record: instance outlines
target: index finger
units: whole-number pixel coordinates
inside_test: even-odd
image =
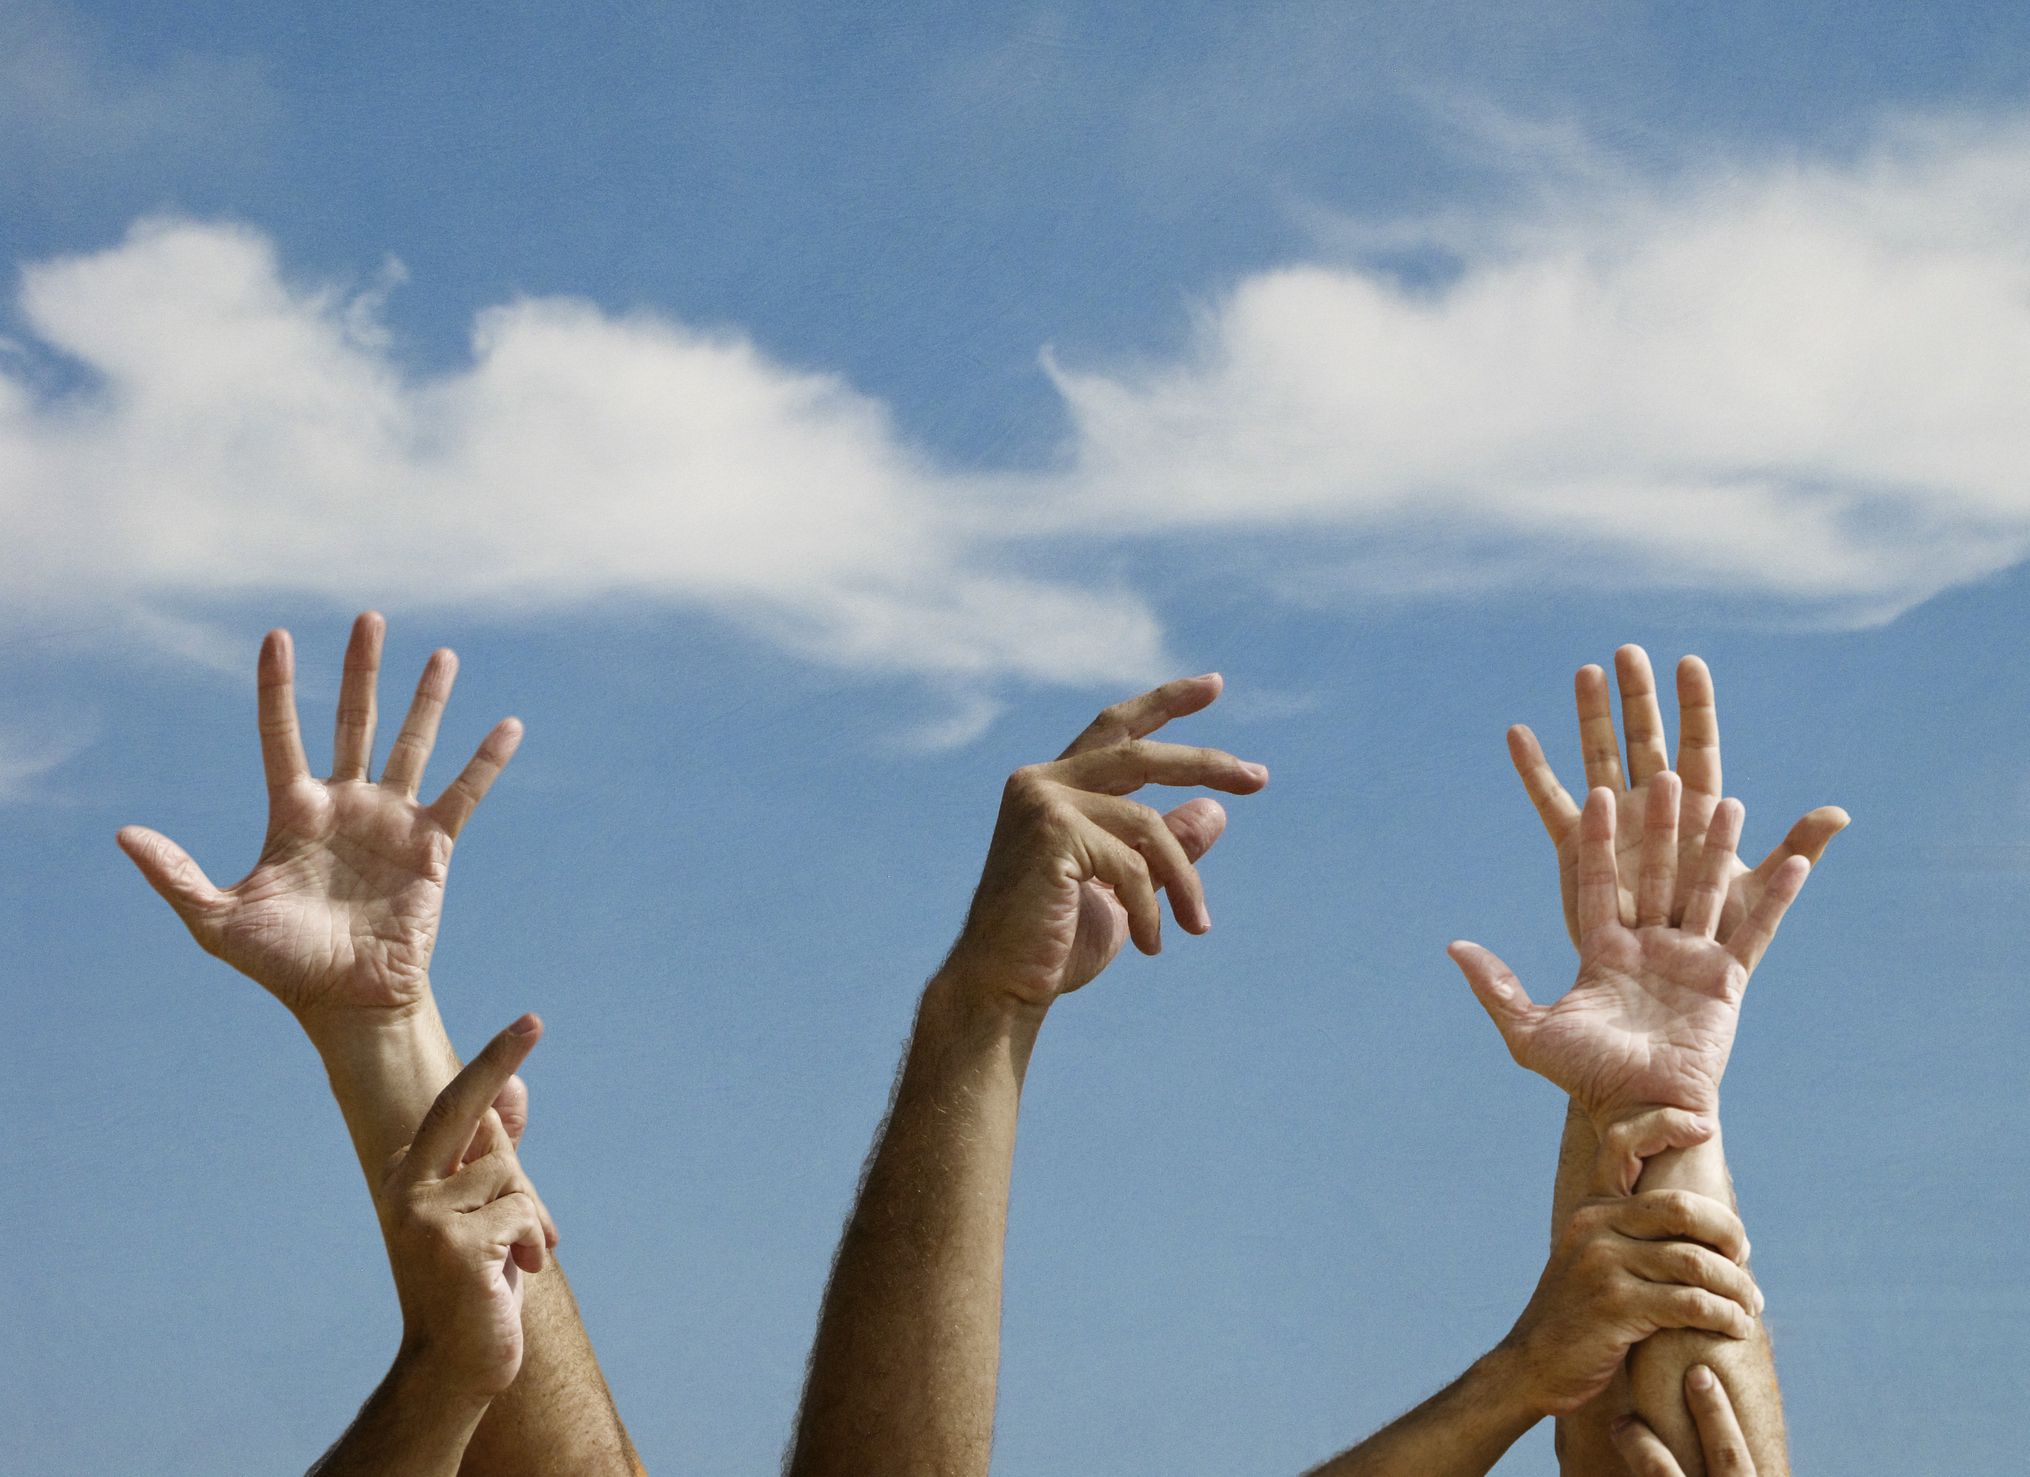
[[[416,1173],[443,1176],[454,1172],[490,1108],[540,1037],[542,1026],[537,1015],[528,1012],[499,1034],[440,1092],[418,1127],[405,1163],[416,1167]]]
[[[1202,786],[1242,795],[1260,790],[1268,781],[1268,769],[1220,750],[1137,739],[1084,751],[1044,766],[1045,774],[1062,783],[1103,794],[1124,795],[1149,784],[1177,786]]]
[[[1202,710],[1216,700],[1223,688],[1223,679],[1217,672],[1176,680],[1102,710],[1059,757],[1064,758],[1127,740],[1143,738],[1164,726],[1168,721]]]

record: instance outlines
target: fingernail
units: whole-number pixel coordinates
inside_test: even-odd
[[[535,1035],[540,1028],[540,1023],[535,1013],[526,1013],[510,1026],[511,1032],[517,1036],[526,1037]]]
[[[1266,784],[1270,774],[1265,766],[1255,763],[1249,763],[1244,765],[1245,770],[1254,778]]]
[[[1766,1298],[1758,1286],[1755,1290],[1755,1307],[1758,1318],[1766,1307]]]
[[[1702,1365],[1695,1365],[1688,1374],[1688,1383],[1693,1389],[1704,1390],[1712,1389],[1714,1377],[1709,1367]]]
[[[1190,680],[1197,681],[1204,681],[1211,680],[1219,675],[1217,672],[1208,672],[1195,677]]]
[[[1752,1245],[1750,1241],[1744,1238],[1741,1256],[1741,1260],[1745,1264],[1750,1258],[1752,1250]]]

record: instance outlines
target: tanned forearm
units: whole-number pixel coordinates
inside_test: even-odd
[[[1307,1477],[1481,1477],[1542,1417],[1518,1396],[1521,1387],[1507,1350],[1498,1348],[1471,1366],[1457,1381],[1364,1442],[1312,1471]]]
[[[996,1003],[946,969],[926,989],[886,1123],[869,1164],[825,1295],[798,1427],[786,1468],[792,1477],[859,1477],[876,1472],[898,1477],[965,1477],[988,1472],[997,1374],[1003,1245],[1021,1087],[1041,1015]]]
[[[487,1408],[486,1399],[448,1399],[442,1390],[435,1388],[405,1350],[339,1441],[309,1471],[306,1477],[450,1477],[459,1471],[460,1461]]]
[[[542,1276],[527,1280],[523,1313],[526,1355],[514,1385],[494,1399],[468,1445],[462,1471],[470,1477],[538,1477],[559,1472],[632,1477],[641,1470],[598,1366],[561,1266],[552,1265]],[[324,1064],[370,1189],[379,1184],[392,1154],[411,1140],[426,1110],[461,1066],[435,1005],[427,995],[421,1002],[366,1025],[346,1016],[328,1028],[305,1022]]]
[[[1700,1437],[1685,1399],[1684,1377],[1693,1364],[1709,1365],[1725,1387],[1761,1477],[1789,1477],[1787,1447],[1778,1382],[1766,1326],[1758,1318],[1755,1338],[1743,1342],[1690,1330],[1666,1330],[1645,1341],[1630,1355],[1629,1370],[1635,1411],[1675,1455],[1688,1477],[1703,1477],[1706,1469]],[[1736,1199],[1719,1137],[1683,1151],[1666,1151],[1647,1162],[1638,1189],[1685,1189],[1708,1195],[1732,1207]]]
[[[1767,1330],[1758,1323],[1756,1338],[1744,1342],[1694,1330],[1664,1330],[1639,1344],[1613,1385],[1579,1412],[1557,1422],[1557,1451],[1565,1477],[1624,1477],[1627,1467],[1608,1434],[1613,1421],[1632,1409],[1662,1437],[1691,1477],[1704,1473],[1700,1442],[1683,1395],[1683,1375],[1694,1364],[1703,1363],[1716,1370],[1734,1403],[1761,1473],[1789,1473],[1780,1398]],[[1637,1189],[1687,1189],[1736,1206],[1721,1139],[1717,1137],[1688,1151],[1668,1149],[1646,1161]],[[1553,1196],[1553,1226],[1561,1225],[1581,1200],[1594,1191],[1599,1139],[1588,1116],[1574,1104],[1568,1106]]]

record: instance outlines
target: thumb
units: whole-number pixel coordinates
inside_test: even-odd
[[[1814,866],[1818,864],[1831,840],[1851,822],[1848,813],[1835,805],[1815,809],[1799,819],[1784,838],[1753,870],[1757,880],[1767,882],[1781,865],[1792,856],[1802,856]]]
[[[211,951],[217,938],[216,912],[226,896],[216,888],[195,861],[177,844],[159,833],[141,826],[127,826],[117,834],[118,844],[136,865],[150,885],[165,899],[201,945]]]
[[[1176,838],[1190,861],[1196,863],[1222,835],[1228,818],[1224,807],[1209,797],[1199,796],[1185,802],[1163,815],[1164,823]]]
[[[1512,1055],[1521,1060],[1523,1045],[1540,1009],[1532,1003],[1517,977],[1496,955],[1478,945],[1463,940],[1452,942],[1447,952],[1464,975],[1476,998],[1496,1025]]]
[[[493,1107],[512,1147],[518,1147],[529,1118],[529,1092],[525,1079],[518,1073],[511,1077],[494,1100]]]

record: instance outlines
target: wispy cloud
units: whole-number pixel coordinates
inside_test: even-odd
[[[244,227],[146,222],[114,248],[28,266],[18,308],[29,346],[0,360],[0,599],[202,614],[205,600],[272,590],[505,612],[624,596],[711,612],[826,663],[923,678],[958,705],[919,741],[958,742],[991,719],[999,680],[1120,684],[1166,665],[1157,612],[1132,588],[1093,588],[1060,554],[1145,539],[1297,598],[1458,598],[1505,586],[1661,587],[1769,602],[1813,621],[1869,622],[2025,558],[2030,540],[2030,125],[1904,124],[1852,158],[1707,168],[1645,186],[1620,169],[1562,166],[1521,211],[1371,227],[1392,254],[1421,241],[1448,269],[1415,277],[1355,257],[1250,276],[1204,312],[1188,354],[1130,369],[1049,365],[1074,429],[1054,470],[1010,476],[939,465],[898,433],[882,407],[833,376],[779,365],[743,339],[567,299],[519,299],[480,315],[468,366],[417,379],[393,358],[380,310],[397,268],[366,298],[288,279],[265,237]],[[203,627],[140,614],[166,635],[204,648]],[[75,389],[36,371],[57,357],[89,373]]]
[[[130,65],[117,56],[104,29],[72,9],[42,0],[0,0],[0,154],[9,184],[32,184],[39,199],[81,183],[140,170],[158,185],[164,165],[205,160],[213,169],[223,155],[240,159],[278,115],[277,101],[259,66],[251,60],[185,49],[150,58],[147,65]]]
[[[0,728],[0,805],[36,798],[44,789],[42,782],[55,770],[89,746],[97,736],[96,724],[73,717],[41,728],[19,723]]]
[[[1155,530],[1321,533],[1353,576],[1427,595],[1517,581],[1660,586],[1760,596],[1834,619],[1868,621],[2023,559],[2030,541],[2030,253],[2030,128],[1909,124],[1856,160],[1715,169],[1647,191],[1621,182],[1561,192],[1523,218],[1441,221],[1427,242],[1451,268],[1421,283],[1378,268],[1301,266],[1248,278],[1204,317],[1188,358],[1119,374],[1051,367],[1077,423],[1072,471],[1061,480],[1049,527],[1109,521]],[[1397,250],[1415,233],[1395,229],[1386,243]]]

